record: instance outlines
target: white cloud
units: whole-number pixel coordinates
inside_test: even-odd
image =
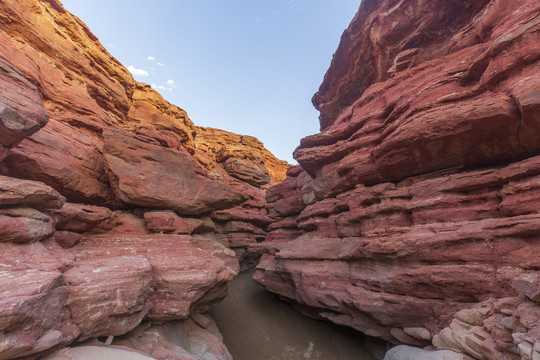
[[[164,67],[162,66],[166,65],[160,62],[155,63],[159,66]]]
[[[151,84],[151,87],[156,90],[167,91],[172,91],[176,88],[175,81],[171,80],[169,80],[166,82],[167,86],[163,85]]]
[[[154,61],[155,59],[156,58],[152,56],[148,56],[147,59],[149,61]]]
[[[261,19],[260,17],[257,17],[253,19],[252,22],[257,23],[258,23],[262,20]]]
[[[168,90],[168,88],[162,85],[157,85],[153,84],[152,87],[153,88],[157,90]]]
[[[292,10],[301,11],[302,9],[302,8],[299,4],[297,0],[289,0],[288,2],[289,10],[294,11]]]
[[[131,74],[136,77],[138,76],[140,77],[144,77],[149,76],[149,72],[143,69],[138,69],[131,65],[126,68],[131,72]]]

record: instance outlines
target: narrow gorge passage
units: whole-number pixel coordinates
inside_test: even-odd
[[[268,292],[261,286],[252,280],[255,269],[241,272],[232,282],[229,296],[221,303],[213,308],[210,313],[224,337],[224,342],[235,360],[251,360],[255,359],[276,360],[299,360],[303,359],[320,360],[374,360],[374,358],[363,345],[364,339],[360,333],[327,322],[314,320],[302,315],[276,296]]]
[[[249,123],[275,130],[281,150],[299,116],[293,96],[277,99],[294,81],[302,84],[295,92],[305,94],[300,74],[315,66],[315,58],[294,35],[301,34],[318,49],[324,38],[339,39],[322,28],[332,14],[301,23],[300,6],[286,6],[303,2],[306,15],[324,2],[282,0],[283,13],[267,8],[251,24],[260,28],[283,15],[291,27],[270,26],[253,36],[253,43],[271,52],[266,66],[252,56],[260,50],[246,42],[247,5],[240,2],[186,2],[166,0],[145,5],[115,0],[116,11],[84,1],[97,11],[96,22],[111,24],[115,33],[127,34],[137,50],[124,66],[110,53],[86,24],[56,0],[0,0],[0,360],[21,359],[65,360],[297,360],[540,360],[540,43],[540,0],[350,0],[360,7],[343,35],[312,103],[319,112],[319,130],[301,140],[293,154],[297,166],[279,158],[237,121],[243,111]],[[164,98],[176,84],[189,95],[178,98],[189,108],[191,95],[241,133],[196,125],[186,111]],[[153,31],[168,23],[186,24],[189,18],[197,25],[158,34]],[[168,71],[174,68],[193,75],[197,88]],[[175,47],[175,59],[195,58],[193,66],[160,57]],[[131,15],[132,7],[159,22],[156,27]],[[240,30],[231,43],[218,36],[230,27]],[[177,7],[201,5],[197,20]],[[288,41],[265,42],[283,29]],[[127,23],[141,29],[143,37],[126,30]],[[275,119],[291,116],[290,125],[280,126]],[[162,78],[157,77],[157,67],[166,64]],[[299,49],[297,56],[277,51]],[[272,71],[279,62],[287,71]],[[146,34],[155,48],[145,47]],[[258,262],[256,271],[242,272]],[[207,76],[209,86],[198,82]],[[167,23],[160,13],[172,16]],[[257,96],[263,88],[269,96]]]

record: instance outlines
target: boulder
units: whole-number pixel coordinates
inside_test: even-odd
[[[228,174],[238,179],[246,182],[252,185],[256,186],[260,186],[268,184],[271,180],[267,169],[262,165],[258,165],[244,160],[233,158],[228,158],[224,164],[224,168]]]
[[[1,266],[0,277],[0,332],[0,359],[9,359],[37,353],[56,347],[67,345],[78,337],[80,330],[71,321],[66,303],[68,296],[68,288],[65,284],[62,275],[65,265],[56,258],[60,253],[56,248],[53,252],[40,242],[23,245],[8,243],[0,243],[0,262]]]
[[[182,218],[178,216],[172,211],[150,211],[144,213],[144,218],[147,228],[151,231],[155,233],[191,234],[196,230],[202,228],[203,224],[202,220],[191,218]]]
[[[44,360],[154,360],[155,358],[145,355],[142,353],[132,349],[122,346],[108,346],[87,345],[83,346],[80,346],[64,348],[42,358]]]
[[[66,197],[69,202],[114,206],[117,201],[107,182],[105,161],[101,152],[103,147],[101,140],[94,134],[83,128],[73,127],[52,117],[47,126],[37,133],[21,142],[18,146],[12,149],[9,155],[0,166],[0,173],[7,176],[43,182],[52,187]]]
[[[105,157],[107,162],[110,183],[119,199],[127,204],[144,207],[172,209],[180,214],[191,215],[199,215],[211,212],[216,209],[228,208],[239,204],[247,199],[244,194],[222,182],[210,179],[187,153],[161,147],[135,139],[126,132],[111,129],[104,131]]]
[[[35,242],[46,239],[54,234],[55,229],[53,220],[45,214],[31,208],[10,208],[8,209],[0,209],[0,242],[27,243]]]
[[[128,256],[129,252],[126,248],[124,256],[113,258],[81,258],[80,250],[77,246],[70,249],[77,257],[76,265],[63,274],[64,280],[69,289],[66,304],[70,311],[73,322],[81,331],[80,340],[102,336],[121,335],[130,331],[140,324],[149,311],[152,305],[148,300],[152,292],[152,268],[147,258],[143,256]]]
[[[448,350],[430,351],[403,345],[397,346],[389,350],[385,355],[384,360],[472,360],[472,358],[466,355],[452,351]]]
[[[24,139],[37,131],[47,124],[49,116],[43,105],[41,95],[36,86],[26,79],[19,69],[18,69],[4,58],[0,58],[0,144],[5,150],[14,147]]]
[[[197,314],[185,320],[169,322],[165,324],[155,324],[145,323],[130,333],[120,338],[116,339],[114,343],[130,347],[147,354],[158,360],[172,359],[179,360],[232,360],[232,358],[223,342],[223,338],[212,319],[207,315]]]
[[[62,207],[65,201],[65,198],[52,188],[44,184],[39,182],[17,179],[0,175],[0,207],[12,206],[14,205],[31,207],[38,210],[45,209],[56,209]]]
[[[57,230],[68,231],[82,233],[101,233],[111,230],[116,224],[115,222],[117,215],[107,208],[103,207],[81,204],[69,203],[65,203],[62,207],[56,210],[50,210],[46,212],[54,219],[55,225]]]
[[[226,296],[228,292],[229,282],[237,273],[218,258],[211,255],[193,243],[191,237],[178,235],[142,235],[113,234],[90,236],[84,241],[69,249],[76,256],[79,266],[70,270],[80,288],[83,303],[92,304],[91,299],[99,295],[102,299],[99,306],[109,310],[109,314],[98,317],[93,316],[82,308],[80,312],[81,316],[96,320],[103,324],[103,331],[117,323],[116,317],[121,315],[122,311],[141,320],[147,311],[146,318],[160,322],[187,318],[191,314],[198,311],[206,311],[210,305]],[[109,286],[114,278],[118,278],[126,287],[126,291],[117,291],[119,286]],[[131,296],[132,302],[123,301],[121,296],[127,296],[134,293],[136,297]],[[88,325],[88,329],[94,336],[98,328]],[[89,287],[83,279],[95,282],[95,287]],[[125,282],[131,278],[138,283],[132,286]],[[108,306],[109,301],[113,303],[118,302],[117,306]],[[120,321],[117,326],[124,326],[125,321]],[[120,310],[120,315],[114,312]]]

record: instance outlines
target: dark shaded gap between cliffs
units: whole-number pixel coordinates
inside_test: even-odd
[[[351,329],[338,326],[329,322],[313,320],[300,314],[290,306],[252,280],[255,268],[241,273],[232,281],[230,293],[224,301],[212,309],[209,313],[215,321],[224,337],[224,342],[235,360],[371,360],[375,359],[364,345],[365,338],[362,334]]]

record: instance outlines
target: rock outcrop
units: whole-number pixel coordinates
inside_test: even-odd
[[[194,156],[197,161],[206,169],[211,173],[221,176],[229,174],[235,178],[242,180],[255,186],[262,186],[268,184],[274,185],[283,181],[286,177],[286,171],[291,165],[285,161],[277,159],[272,153],[267,150],[259,140],[251,136],[240,135],[222,130],[206,127],[197,127],[197,135],[195,139],[196,149]]]
[[[248,246],[264,239],[267,225],[272,221],[266,211],[265,188],[283,178],[288,165],[272,156],[257,139],[211,129],[197,128],[183,110],[169,103],[148,85],[137,83],[123,66],[107,52],[87,27],[56,0],[0,0],[0,359],[42,357],[71,343],[102,337],[121,336],[134,331],[142,352],[156,339],[143,335],[153,322],[182,321],[190,348],[181,350],[179,344],[169,346],[168,350],[184,354],[186,359],[229,358],[226,350],[213,330],[208,334],[201,329],[210,326],[201,314],[227,294],[230,280],[239,272],[239,258],[244,268],[256,262],[257,254],[247,252]],[[80,356],[136,356],[120,348],[62,349],[59,358],[76,358]],[[200,319],[197,327],[189,318]]]
[[[358,13],[344,34],[325,79],[313,101],[320,112],[321,133],[304,138],[294,154],[301,167],[289,168],[287,180],[267,191],[269,214],[276,219],[266,242],[253,247],[264,254],[254,279],[296,306],[307,315],[330,320],[397,344],[429,345],[464,353],[479,359],[534,359],[540,346],[538,290],[540,234],[540,202],[537,194],[540,172],[540,3],[530,0],[429,1],[363,0]]]
[[[153,324],[149,322],[144,323],[133,331],[123,336],[115,338],[109,336],[104,343],[94,340],[85,342],[76,346],[63,348],[43,358],[45,360],[89,360],[93,359],[100,360],[138,359],[159,360],[232,360],[232,357],[223,343],[223,338],[212,319],[208,315],[197,314],[192,318],[174,321],[163,324]]]

